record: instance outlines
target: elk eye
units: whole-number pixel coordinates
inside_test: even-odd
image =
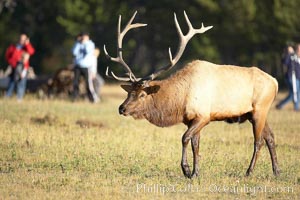
[[[147,95],[145,93],[141,93],[139,97],[142,98],[143,98]]]
[[[135,98],[136,97],[136,93],[134,92],[132,92],[131,95],[132,98]]]

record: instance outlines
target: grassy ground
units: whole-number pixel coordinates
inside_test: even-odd
[[[68,101],[56,100],[38,100],[33,97],[26,97],[22,103],[12,100],[0,100],[0,199],[135,199],[198,199],[202,198],[211,199],[300,199],[300,150],[300,113],[294,113],[291,106],[279,111],[272,109],[269,115],[269,123],[275,134],[279,162],[282,174],[277,178],[272,175],[271,164],[267,148],[262,149],[254,172],[251,177],[243,177],[252,156],[253,142],[252,129],[249,123],[238,125],[229,125],[223,122],[210,123],[203,131],[200,143],[200,177],[191,181],[183,177],[180,166],[181,150],[181,137],[186,128],[182,125],[175,126],[168,128],[158,128],[144,120],[138,121],[118,115],[117,109],[119,105],[125,98],[125,94],[117,86],[105,86],[102,103],[95,105],[84,102],[73,103]],[[191,162],[191,153],[189,157]]]

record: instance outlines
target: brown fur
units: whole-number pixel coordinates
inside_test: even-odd
[[[187,177],[198,176],[198,151],[200,130],[211,121],[224,120],[228,122],[242,122],[249,120],[253,125],[253,130],[255,141],[255,147],[253,157],[247,173],[248,175],[253,170],[261,142],[261,138],[268,139],[270,146],[269,147],[273,165],[274,174],[279,174],[276,155],[273,135],[268,127],[265,129],[267,114],[276,95],[278,90],[278,85],[276,80],[271,76],[255,67],[248,68],[228,65],[218,65],[204,61],[197,60],[190,63],[173,75],[167,79],[159,81],[135,82],[130,85],[122,86],[128,93],[128,96],[124,103],[119,107],[120,114],[133,116],[136,119],[146,119],[157,126],[164,127],[180,123],[186,124],[188,128],[182,139],[183,147],[182,168],[184,173]],[[186,159],[186,147],[189,140],[192,140],[192,144],[194,156],[194,170],[191,175]]]
[[[197,115],[201,114],[207,116],[211,121],[220,120],[224,120],[238,117],[254,110],[255,103],[259,101],[264,91],[266,96],[270,96],[268,104],[271,104],[276,95],[278,86],[276,80],[257,68],[249,68],[224,65],[216,65],[203,61],[194,61],[178,72],[169,78],[161,81],[152,81],[147,84],[150,86],[159,86],[159,90],[147,96],[143,102],[137,100],[125,101],[127,109],[134,117],[139,119],[144,118],[148,120],[152,123],[158,126],[170,126],[181,122],[185,123],[191,120]],[[231,110],[226,108],[229,104],[235,102],[226,102],[226,96],[231,95],[235,95],[230,92],[231,88],[226,87],[227,82],[233,82],[230,87],[240,87],[236,92],[242,92],[244,84],[249,94],[248,104],[241,108],[235,105],[230,105]],[[210,90],[217,89],[215,93],[204,94],[200,91],[201,95],[195,95],[194,89],[194,85],[200,84],[202,82],[206,83],[204,90]],[[225,78],[221,81],[215,79],[219,76],[212,74],[216,71],[221,71],[219,75],[224,75],[224,73],[233,74],[232,76],[239,76],[236,82]],[[210,100],[199,106],[188,105],[190,99],[196,103],[198,97],[207,98]],[[143,86],[137,82],[132,91],[138,94],[143,91]],[[216,105],[212,105],[211,98],[223,98],[222,101],[218,100]],[[217,66],[214,70],[206,68],[212,68],[209,65]],[[208,107],[217,109],[205,109]],[[226,112],[218,112],[223,109]],[[203,88],[198,86],[196,89]],[[248,88],[252,89],[249,92]],[[201,113],[201,110],[206,111]],[[198,100],[201,102],[205,100]],[[189,106],[190,110],[186,108]],[[213,83],[217,81],[217,84]],[[244,81],[244,83],[239,82]]]

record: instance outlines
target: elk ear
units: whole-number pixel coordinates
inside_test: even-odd
[[[130,85],[121,85],[121,89],[122,87],[127,93],[128,91],[128,93],[132,91],[132,86]]]
[[[157,93],[159,91],[160,87],[159,85],[154,85],[156,86],[150,86],[145,88],[144,91],[149,95],[150,94]]]

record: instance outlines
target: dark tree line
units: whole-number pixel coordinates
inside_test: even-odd
[[[300,11],[300,0],[294,0],[189,0],[185,1],[165,0],[156,1],[136,0],[121,1],[115,0],[47,0],[43,1],[37,0],[0,0],[0,67],[4,69],[7,65],[4,58],[5,50],[10,43],[15,41],[21,31],[28,34],[37,51],[30,61],[38,73],[52,73],[59,68],[63,67],[72,62],[70,51],[77,33],[83,30],[89,31],[93,40],[102,51],[104,43],[113,56],[116,51],[116,31],[118,15],[122,13],[123,26],[137,9],[138,13],[136,21],[147,23],[147,27],[134,30],[127,35],[124,42],[124,52],[126,60],[133,68],[136,74],[142,76],[168,62],[168,48],[170,45],[174,54],[177,47],[178,39],[173,19],[173,13],[176,12],[183,30],[187,30],[182,11],[186,11],[195,27],[200,27],[202,21],[206,25],[214,25],[213,29],[202,35],[197,36],[190,42],[182,59],[181,65],[192,59],[201,59],[217,63],[250,66],[255,65],[280,79],[283,77],[280,61],[282,51],[286,44],[300,42]],[[103,53],[99,57],[99,70],[103,74],[107,65],[112,65],[115,72],[123,73],[122,68],[108,62]]]

